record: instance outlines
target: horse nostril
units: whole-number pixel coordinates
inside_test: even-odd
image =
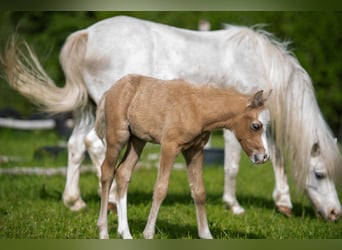
[[[332,221],[337,221],[339,219],[340,213],[335,210],[337,209],[333,209],[333,211],[332,209],[329,215],[329,219]]]
[[[254,163],[258,163],[259,162],[258,157],[255,153],[253,156],[253,159]]]
[[[266,154],[265,153],[263,159],[265,163],[268,159],[270,157]]]

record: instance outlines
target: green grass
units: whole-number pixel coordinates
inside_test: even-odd
[[[342,238],[342,220],[335,223],[327,222],[316,217],[312,207],[306,197],[295,192],[294,185],[291,185],[292,199],[294,206],[294,214],[292,218],[287,218],[275,211],[273,201],[271,196],[274,183],[273,172],[269,163],[255,168],[244,155],[238,178],[237,192],[239,201],[247,211],[243,216],[236,216],[226,209],[222,201],[223,181],[223,171],[222,166],[204,167],[204,174],[207,196],[206,205],[209,225],[214,238],[221,239],[244,239],[248,238],[285,239],[311,239]],[[74,213],[63,205],[61,198],[65,183],[65,176],[59,175],[49,177],[45,176],[21,176],[0,175],[0,239],[81,239],[98,238],[98,232],[96,226],[100,203],[97,193],[97,179],[95,174],[87,173],[81,175],[80,183],[82,196],[88,205],[87,211]],[[157,222],[155,239],[176,239],[198,239],[194,204],[191,198],[185,169],[174,169],[171,176],[168,195],[161,207]],[[141,167],[135,170],[129,187],[128,198],[128,215],[131,232],[134,238],[142,238],[142,234],[148,215],[152,200],[152,192],[158,169]],[[42,161],[46,163],[45,167],[66,166],[65,158],[54,160],[34,160],[33,156],[35,148],[48,144],[53,145],[61,140],[55,133],[46,131],[26,132],[18,132],[0,129],[0,141],[5,140],[7,146],[0,149],[0,155],[25,156],[27,160],[16,165],[35,164],[41,166]],[[109,232],[111,238],[118,238],[116,231],[117,225],[116,213],[109,215]],[[150,145],[146,147],[140,165],[148,165],[148,154],[160,152],[158,146]],[[215,137],[213,145],[218,145],[222,143],[220,137]],[[10,163],[6,163],[0,167],[9,167]],[[341,187],[339,188],[340,200],[342,197]]]
[[[19,161],[9,162],[0,162],[0,167],[23,166],[34,166],[47,167],[51,166],[55,167],[60,166],[66,166],[67,155],[65,154],[58,155],[58,158],[44,157],[44,154],[40,157],[35,157],[35,153],[41,148],[45,146],[53,146],[67,143],[54,131],[27,131],[13,130],[4,128],[0,128],[0,142],[5,142],[0,148],[0,156],[6,156],[14,158],[19,158]]]

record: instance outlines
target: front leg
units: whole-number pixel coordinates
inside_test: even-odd
[[[152,207],[151,208],[147,223],[143,232],[144,239],[153,239],[155,232],[155,226],[160,207],[167,194],[168,188],[169,179],[174,161],[179,152],[179,149],[177,145],[169,144],[167,145],[161,145],[161,149],[160,166],[158,172],[157,180],[155,186],[154,186]]]
[[[290,196],[290,192],[286,173],[285,168],[285,163],[284,158],[279,148],[275,144],[272,138],[269,138],[270,151],[272,164],[274,170],[275,180],[275,187],[273,193],[273,198],[275,202],[276,207],[279,212],[282,213],[288,217],[292,217],[292,204]]]
[[[224,129],[225,149],[224,173],[224,188],[223,201],[231,208],[233,213],[238,215],[243,214],[245,210],[240,205],[236,197],[236,180],[239,169],[239,164],[241,156],[241,152],[242,150],[240,145],[234,134],[229,130]]]
[[[187,168],[189,183],[191,190],[191,194],[195,204],[196,210],[196,214],[198,230],[199,237],[203,239],[213,239],[212,235],[209,229],[205,208],[205,201],[206,197],[203,178],[203,160],[204,156],[203,153],[203,149],[191,148],[183,152],[185,158],[187,163]]]

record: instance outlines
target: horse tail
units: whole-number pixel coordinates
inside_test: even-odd
[[[60,55],[60,61],[65,74],[66,82],[65,87],[58,87],[45,71],[41,65],[36,55],[27,43],[23,42],[24,46],[20,46],[15,36],[9,41],[2,57],[1,61],[4,66],[5,79],[7,80],[10,86],[21,94],[26,97],[39,106],[41,110],[52,114],[68,112],[85,106],[88,100],[88,96],[86,88],[81,75],[81,66],[85,54],[87,38],[87,33],[83,30],[70,35],[64,45]]]
[[[99,103],[97,107],[96,117],[95,124],[95,130],[98,136],[101,140],[104,140],[106,131],[106,127],[105,110],[105,100],[106,94],[104,94]]]

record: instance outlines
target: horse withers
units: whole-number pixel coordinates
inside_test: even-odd
[[[101,169],[101,182],[102,186],[100,215],[98,221],[98,226],[100,233],[100,238],[109,238],[108,231],[107,213],[110,189],[114,176],[116,180],[118,223],[118,233],[124,238],[128,239],[132,238],[127,221],[127,192],[129,180],[146,142],[161,144],[161,157],[157,180],[154,189],[152,206],[144,232],[144,238],[150,239],[154,237],[156,220],[160,206],[167,194],[169,178],[173,164],[177,155],[181,152],[186,160],[189,182],[196,209],[199,238],[212,238],[208,225],[205,209],[205,190],[202,177],[203,149],[209,138],[210,133],[213,129],[226,128],[231,130],[235,134],[243,148],[253,163],[258,164],[266,162],[269,157],[266,136],[266,131],[270,118],[268,109],[263,105],[271,92],[265,93],[261,90],[250,96],[241,94],[235,91],[227,89],[219,89],[204,85],[193,85],[180,80],[165,81],[154,78],[137,75],[127,75],[115,83],[104,95],[98,107],[95,124],[96,131],[100,138],[105,139],[107,147],[105,157]],[[128,145],[125,155],[117,168],[115,166],[120,153],[125,145]]]

